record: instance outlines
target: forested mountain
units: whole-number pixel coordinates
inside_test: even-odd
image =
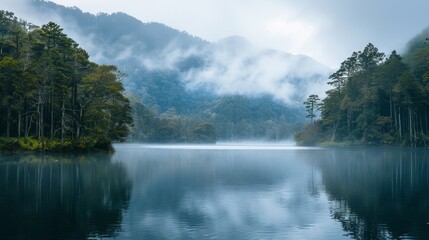
[[[341,68],[330,76],[330,84],[334,87],[327,92],[327,97],[319,104],[322,119],[308,126],[296,135],[296,139],[302,144],[309,145],[330,142],[330,144],[340,143],[366,145],[390,145],[429,146],[429,121],[428,117],[429,107],[429,47],[426,42],[427,29],[422,34],[411,40],[408,46],[408,50],[402,58],[395,50],[387,57],[373,45],[369,43],[363,51],[355,52],[341,64]],[[309,117],[315,109],[309,108]]]
[[[130,98],[134,123],[129,139],[133,141],[166,142],[212,142],[216,140],[264,139],[279,140],[287,138],[302,126],[305,110],[301,103],[305,101],[308,117],[313,122],[295,136],[301,144],[339,143],[377,145],[429,145],[428,102],[429,48],[427,42],[428,28],[410,41],[403,57],[394,51],[387,57],[370,43],[361,51],[355,52],[341,64],[340,69],[329,76],[330,70],[306,56],[288,54],[277,51],[255,47],[245,39],[235,36],[213,43],[158,23],[144,23],[123,13],[93,15],[74,8],[68,8],[47,1],[25,1],[36,21],[54,19],[64,25],[64,32],[73,37],[88,50],[93,60],[102,63],[115,64],[119,67],[106,70],[117,77],[123,76],[122,80]],[[67,108],[61,106],[65,100],[51,95],[47,101],[49,105],[47,112]],[[5,104],[6,116],[21,115],[20,108]],[[11,135],[10,125],[21,125],[19,118],[16,123],[10,121],[11,117],[6,117],[4,135]],[[318,94],[325,90],[325,81],[329,77],[332,88],[326,92],[327,96],[320,102]],[[53,125],[60,115],[51,114],[51,137],[58,133]],[[14,39],[10,37],[10,42],[3,41],[2,54],[6,54]],[[11,60],[4,56],[5,69],[13,71]],[[16,52],[24,51],[19,44],[15,44]],[[319,110],[322,119],[314,121]],[[51,61],[57,61],[53,55]],[[68,76],[66,72],[59,73]]]
[[[305,56],[287,54],[273,50],[261,49],[239,37],[232,37],[213,43],[158,23],[144,23],[124,13],[104,14],[93,15],[74,8],[68,8],[51,2],[39,1],[27,1],[31,20],[45,22],[52,19],[60,23],[66,33],[75,38],[82,47],[88,50],[93,61],[117,65],[120,71],[128,75],[122,80],[128,93],[136,96],[137,104],[141,104],[159,119],[173,114],[178,118],[188,118],[207,121],[216,126],[220,139],[258,138],[263,136],[272,139],[284,138],[296,129],[305,120],[303,108],[300,104],[308,93],[326,89],[326,80],[330,69]],[[227,111],[241,110],[233,113],[241,120],[229,119],[220,109]],[[255,113],[264,106],[264,111],[270,112],[268,117]],[[261,130],[249,131],[244,129],[257,129],[262,127],[265,132]],[[227,101],[226,107],[218,107]],[[275,123],[267,126],[267,120]],[[278,132],[273,134],[268,132]]]
[[[418,51],[427,47],[428,41],[427,43],[427,39],[429,36],[429,27],[426,28],[419,34],[414,37],[407,43],[404,57],[405,57],[405,61],[407,61],[407,58],[413,55],[418,52]]]

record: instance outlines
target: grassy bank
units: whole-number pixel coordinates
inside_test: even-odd
[[[111,142],[103,139],[98,139],[86,137],[81,138],[77,140],[66,139],[62,143],[60,139],[46,139],[43,145],[41,140],[36,139],[32,138],[0,138],[0,152],[64,152],[79,152],[102,151],[111,151],[113,150]]]

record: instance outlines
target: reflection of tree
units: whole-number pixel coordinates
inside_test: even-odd
[[[427,225],[429,218],[429,165],[428,152],[423,151],[390,150],[374,151],[370,150],[366,151],[332,151],[332,158],[319,161],[323,176],[323,183],[333,202],[331,209],[332,217],[340,222],[349,236],[356,239],[373,239],[398,238],[406,236],[425,238],[429,237],[429,229]]]
[[[119,230],[122,218],[122,210],[127,208],[131,190],[131,184],[122,165],[110,163],[108,154],[88,157],[71,157],[57,156],[45,157],[42,161],[39,157],[27,156],[0,164],[0,224],[2,228],[2,238],[7,239],[85,239],[89,237],[113,236]]]
[[[320,181],[316,172],[316,170],[313,163],[311,163],[311,168],[309,172],[307,174],[307,190],[310,195],[316,198],[320,196]]]

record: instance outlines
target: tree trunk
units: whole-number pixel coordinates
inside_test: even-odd
[[[419,128],[419,124],[418,117],[417,115],[413,125],[414,127],[413,132],[414,130],[414,147],[417,147],[417,132]]]
[[[44,134],[44,106],[42,93],[39,93],[38,106],[38,115],[39,119],[38,120],[39,138],[41,141],[42,146],[41,150],[43,153],[45,149]]]
[[[411,111],[411,107],[408,107],[409,119],[409,126],[410,142],[412,146],[414,144],[412,144],[413,142],[413,133],[412,120]]]
[[[42,146],[42,151],[43,153],[45,149],[44,134],[44,107],[42,103],[41,105],[40,122],[40,134]]]
[[[28,111],[27,108],[27,98],[25,98],[24,101],[24,110],[26,114],[25,115],[25,133],[24,137],[27,138],[29,133],[29,127],[28,123],[29,119],[27,112]]]
[[[62,110],[61,125],[61,142],[63,145],[64,141],[65,125],[65,108],[64,99],[62,102]]]
[[[426,109],[425,114],[425,133],[429,132],[428,131],[428,113]]]
[[[39,140],[41,139],[40,132],[40,104],[37,104],[37,114],[38,114],[37,116],[38,118],[36,122],[36,134]]]
[[[75,124],[77,125],[76,128],[77,126],[76,133],[76,139],[79,139],[80,138],[81,124],[83,112],[83,109],[80,109],[77,123]]]
[[[397,132],[398,128],[398,122],[397,120],[398,116],[396,108],[396,103],[393,108],[394,120],[395,129]]]
[[[348,128],[349,134],[350,136],[352,125],[351,127],[352,123],[352,109],[351,111],[349,107],[347,110],[347,116]]]
[[[6,137],[9,138],[10,138],[10,127],[11,123],[10,125],[11,117],[11,108],[10,103],[7,108],[7,126]]]
[[[53,105],[54,107],[53,100],[53,96],[51,96],[50,101],[50,139],[52,140],[54,136],[54,110]]]
[[[72,132],[72,138],[78,139],[77,134],[78,125],[79,117],[80,116],[76,117],[77,111],[77,105],[78,107],[77,100],[77,83],[75,83],[73,84],[71,101],[71,107],[73,112],[73,116],[75,121],[74,122],[76,128],[75,130],[77,131]]]
[[[337,124],[335,124],[332,129],[331,136],[331,141],[334,142],[336,137]]]
[[[402,142],[402,129],[401,114],[401,109],[400,107],[398,112],[399,126],[399,137],[401,140]]]
[[[32,118],[31,116],[30,118],[28,126],[28,130],[27,128],[25,136],[28,137],[31,131],[32,125],[32,121],[33,123]],[[36,132],[35,132],[37,136],[37,124],[36,126]]]
[[[389,96],[389,100],[390,114],[390,128],[392,131],[393,127],[393,115],[392,117],[393,113],[392,108],[393,108],[392,103],[392,95],[390,92]]]
[[[18,110],[18,132],[17,134],[19,139],[21,136],[21,120],[22,118],[21,113],[22,115],[21,111],[21,107],[19,107]]]

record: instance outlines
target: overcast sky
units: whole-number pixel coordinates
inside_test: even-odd
[[[131,15],[145,22],[160,22],[175,28],[214,42],[231,35],[241,35],[256,45],[280,50],[291,53],[308,55],[330,67],[335,68],[354,51],[361,50],[368,42],[372,42],[381,50],[388,53],[395,49],[401,51],[409,39],[424,29],[429,23],[427,12],[429,8],[429,1],[424,0],[277,0],[107,0],[52,0],[57,3],[68,6],[76,6],[85,11],[93,13],[105,12],[110,13],[120,11]]]

